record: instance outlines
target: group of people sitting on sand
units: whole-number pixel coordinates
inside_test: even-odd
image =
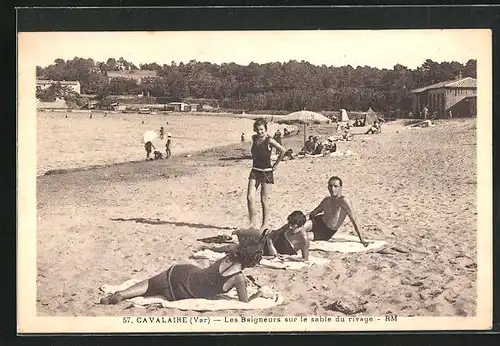
[[[275,230],[242,229],[234,232],[239,240],[237,244],[225,246],[213,250],[228,254],[207,267],[203,268],[190,264],[174,264],[164,271],[148,279],[142,281],[130,287],[106,296],[100,300],[101,305],[116,304],[124,300],[140,296],[153,296],[160,295],[170,301],[198,298],[210,299],[236,288],[239,301],[248,302],[262,295],[262,290],[249,297],[247,293],[247,280],[243,272],[245,268],[251,268],[257,266],[264,256],[296,255],[300,252],[302,256],[301,261],[309,262],[309,241],[327,240],[331,239],[348,215],[361,242],[365,247],[370,244],[363,237],[350,202],[342,193],[342,179],[334,175],[328,181],[328,188],[329,194],[307,216],[302,212],[297,210],[288,215],[286,224]]]
[[[331,136],[324,142],[320,141],[318,136],[309,136],[308,140],[305,142],[304,146],[299,153],[299,155],[327,155],[337,151],[337,146],[335,137]]]
[[[190,264],[174,264],[163,272],[123,290],[111,294],[101,299],[100,304],[115,304],[124,300],[140,296],[150,296],[161,295],[169,301],[197,298],[209,299],[236,288],[239,300],[245,303],[264,294],[260,290],[249,298],[247,292],[247,281],[243,272],[245,268],[252,268],[259,264],[263,256],[297,255],[301,253],[301,261],[309,262],[309,241],[328,241],[335,235],[348,216],[362,244],[366,247],[370,244],[364,239],[351,203],[347,197],[343,195],[343,183],[341,177],[333,176],[327,182],[328,195],[306,216],[302,211],[297,210],[288,215],[286,224],[277,229],[271,229],[268,225],[270,188],[274,183],[274,173],[285,155],[286,149],[267,134],[267,123],[263,120],[256,120],[253,127],[255,134],[252,138],[253,143],[251,149],[253,159],[252,166],[248,179],[247,202],[250,224],[248,228],[233,232],[238,237],[238,243],[225,246],[217,250],[228,254],[207,267],[203,268]],[[259,187],[262,207],[262,226],[257,229],[256,194]],[[279,154],[275,162],[271,163],[271,153],[274,148]]]

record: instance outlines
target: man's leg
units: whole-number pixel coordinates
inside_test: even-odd
[[[261,192],[261,196],[262,212],[263,216],[262,217],[262,221],[261,230],[265,230],[269,225],[269,220],[268,222],[269,214],[269,199],[271,187],[270,184],[264,183],[262,183]]]

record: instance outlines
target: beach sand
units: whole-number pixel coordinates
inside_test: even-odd
[[[93,165],[104,165],[145,159],[145,152],[142,134],[147,131],[155,131],[158,135],[153,144],[157,150],[165,153],[166,136],[169,131],[172,135],[172,154],[177,155],[218,146],[239,142],[242,131],[248,141],[253,133],[252,127],[253,121],[249,119],[211,116],[198,116],[187,113],[145,114],[108,112],[105,117],[102,111],[93,111],[91,120],[88,112],[37,112],[37,175],[41,175],[50,170],[76,168],[81,168]],[[271,123],[268,130],[272,135],[279,126]],[[165,137],[162,141],[159,137],[159,130],[162,125],[165,131]]]
[[[297,209],[308,212],[327,194],[326,181],[332,175],[338,175],[344,179],[344,193],[351,199],[366,237],[383,240],[406,252],[372,253],[314,253],[332,259],[327,265],[300,271],[282,271],[257,267],[248,271],[259,283],[268,285],[283,293],[285,304],[271,309],[251,312],[253,316],[343,315],[327,308],[333,301],[356,302],[366,308],[364,315],[396,314],[400,316],[472,316],[476,314],[476,229],[476,119],[440,121],[434,128],[409,130],[399,121],[385,124],[382,135],[356,135],[354,141],[338,143],[339,151],[351,150],[356,156],[295,159],[281,163],[275,175],[276,183],[272,191],[270,220],[273,227],[281,226],[290,212]],[[246,190],[250,161],[236,158],[249,154],[249,142],[193,154],[192,158],[122,164],[98,169],[37,177],[37,311],[39,315],[64,316],[109,316],[124,315],[189,315],[194,313],[157,308],[124,310],[128,303],[111,306],[96,305],[102,295],[98,288],[104,284],[118,284],[130,278],[144,279],[164,270],[174,263],[195,263],[203,266],[209,263],[188,259],[202,244],[195,239],[220,234],[230,234],[230,227],[244,227],[247,223]],[[331,134],[331,126],[309,126],[308,135],[318,133],[325,137]],[[299,151],[302,136],[285,139],[284,146]],[[353,233],[351,225],[347,222],[340,232]],[[221,312],[206,312],[207,316],[225,314]],[[233,127],[239,131],[243,127],[239,123]],[[130,142],[139,145],[137,137]],[[239,310],[227,314],[240,315]]]

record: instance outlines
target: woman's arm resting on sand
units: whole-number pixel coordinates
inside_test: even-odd
[[[231,290],[234,286],[237,290],[238,298],[240,301],[248,303],[249,301],[246,286],[246,279],[243,273],[238,273],[240,274],[236,275],[230,279],[229,280],[229,285],[228,289]]]
[[[273,243],[271,239],[267,239],[266,241],[266,245],[268,248],[270,255],[275,257],[278,256],[278,253],[276,249],[273,244]]]
[[[302,236],[303,237],[301,250],[304,261],[308,262],[309,260],[309,247],[310,243],[306,233],[305,232],[301,232]]]

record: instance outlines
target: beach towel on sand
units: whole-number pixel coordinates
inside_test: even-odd
[[[334,235],[332,239],[328,241],[311,241],[309,247],[310,251],[338,252],[347,253],[366,251],[378,249],[386,245],[386,242],[379,240],[370,240],[371,242],[366,248],[360,243],[359,238],[355,236],[345,235]]]
[[[324,258],[309,256],[309,264],[307,263],[297,261],[301,256],[293,255],[295,256],[282,255],[281,258],[275,258],[271,259],[263,258],[260,263],[261,266],[274,269],[278,269],[297,270],[314,265],[318,266],[325,264],[330,260]],[[190,256],[195,259],[205,259],[211,261],[215,261],[220,259],[227,255],[227,253],[217,252],[207,249],[196,252],[194,255]]]
[[[146,307],[152,305],[158,305],[164,308],[169,308],[182,310],[203,311],[238,310],[267,309],[279,305],[283,303],[283,298],[280,293],[274,292],[266,286],[261,287],[262,296],[254,299],[247,303],[239,301],[236,290],[234,289],[225,294],[220,295],[213,299],[187,299],[175,301],[167,301],[163,296],[140,297],[131,298],[125,301],[132,303],[134,307]],[[104,285],[99,288],[106,294],[111,294],[117,291],[125,289],[141,281],[136,279],[130,279],[119,285]],[[247,291],[249,297],[253,294],[257,292],[257,288],[253,286],[248,286]]]

